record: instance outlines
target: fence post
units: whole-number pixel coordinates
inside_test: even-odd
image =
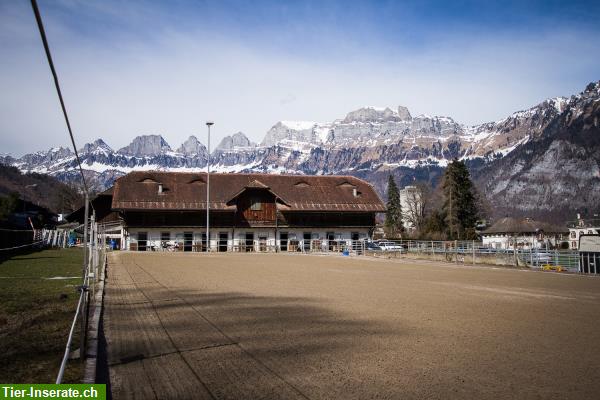
[[[455,244],[454,242],[455,248],[455,263],[458,264],[458,240],[455,240]]]
[[[88,272],[88,267],[89,263],[88,256],[88,229],[89,207],[89,197],[86,191],[85,197],[84,218],[84,232],[83,245],[84,249],[83,266],[83,272],[82,270],[83,280],[81,290],[84,291],[86,290],[85,285]],[[84,310],[86,305],[84,300],[83,309],[81,313],[80,330],[80,356],[83,356],[85,349],[85,343],[86,327],[85,314]],[[83,295],[85,301],[85,293],[81,294]]]
[[[475,265],[476,250],[475,249],[475,242],[473,239],[472,243],[472,247],[473,257],[472,264]]]
[[[530,264],[533,268],[533,244],[532,247],[530,249]]]
[[[99,261],[98,252],[98,225],[96,221],[95,220],[95,211],[93,215],[94,219],[93,230],[93,237],[94,241],[93,247],[94,245],[93,252],[93,265],[94,281],[95,283],[97,279],[98,259]]]
[[[517,247],[517,239],[515,235],[513,238],[513,245],[514,263],[517,268],[518,266]]]

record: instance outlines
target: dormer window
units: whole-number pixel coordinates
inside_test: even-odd
[[[262,204],[261,199],[257,198],[251,198],[250,201],[251,202],[250,209],[253,211],[258,211],[262,210]]]
[[[204,179],[200,178],[195,178],[188,182],[190,184],[205,184],[205,183]]]
[[[296,183],[295,184],[296,187],[302,187],[300,188],[311,186],[305,181],[300,181]]]
[[[355,188],[356,186],[352,184],[347,181],[345,181],[339,184],[338,183],[338,187],[349,188]]]
[[[157,181],[151,178],[147,177],[139,181],[141,183],[158,183]]]

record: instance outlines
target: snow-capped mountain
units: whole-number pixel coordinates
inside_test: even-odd
[[[102,139],[98,139],[92,143],[85,144],[82,148],[78,150],[79,154],[102,154],[107,156],[115,152],[110,146],[108,146]]]
[[[186,156],[191,157],[198,157],[203,158],[206,163],[208,153],[206,147],[194,136],[190,136],[177,150],[177,152]]]
[[[583,92],[570,98],[560,98],[548,100],[537,109],[519,113],[510,120],[499,122],[500,128],[512,132],[518,129],[527,134],[521,145],[517,146],[503,157],[478,169],[475,174],[480,188],[492,202],[499,214],[513,213],[517,211],[524,215],[546,217],[550,216],[544,211],[551,211],[554,215],[574,219],[574,211],[586,213],[598,212],[600,207],[600,82],[589,84]]]
[[[581,94],[567,98],[560,97],[546,100],[530,109],[516,112],[504,119],[474,126],[467,126],[445,116],[412,115],[406,107],[364,107],[350,112],[342,118],[329,122],[293,121],[279,121],[268,130],[260,144],[253,143],[241,132],[223,138],[211,155],[211,170],[223,172],[270,172],[316,174],[354,174],[372,181],[382,194],[387,176],[391,172],[400,179],[400,184],[407,184],[418,178],[435,183],[448,162],[455,158],[467,160],[492,203],[497,196],[509,204],[517,194],[525,191],[535,193],[538,200],[528,199],[528,204],[549,203],[548,195],[537,189],[536,179],[529,176],[527,185],[517,178],[527,170],[523,165],[538,161],[539,143],[547,143],[552,152],[543,157],[543,171],[553,166],[551,154],[560,154],[562,164],[574,177],[573,184],[585,184],[576,176],[588,176],[585,185],[590,183],[598,167],[593,156],[581,163],[581,156],[595,150],[600,155],[599,146],[576,150],[567,139],[555,140],[556,136],[573,128],[564,120],[569,116],[571,124],[587,112],[596,113],[590,107],[600,99],[600,82],[590,84]],[[79,150],[84,168],[95,188],[100,190],[110,185],[114,179],[130,171],[150,169],[185,171],[204,170],[208,157],[207,148],[192,135],[174,151],[161,135],[143,135],[134,138],[130,145],[114,151],[101,138]],[[47,151],[32,153],[16,159],[8,155],[0,156],[0,162],[16,166],[21,170],[51,174],[65,181],[78,179],[74,152],[66,148],[54,148]],[[513,159],[513,155],[524,158],[519,163],[501,160]],[[532,167],[538,177],[542,176],[541,170]],[[600,192],[600,185],[596,185],[591,192]]]
[[[161,135],[145,135],[143,136],[139,136],[134,139],[131,144],[118,150],[119,155],[120,154],[138,157],[153,156],[158,156],[158,155],[171,152],[171,148]]]
[[[447,117],[432,117],[423,115],[413,118],[406,107],[398,106],[397,111],[390,108],[364,107],[348,113],[343,119],[339,119],[329,123],[322,123],[306,121],[281,121],[274,125],[267,133],[261,144],[263,146],[280,145],[297,149],[305,149],[312,146],[327,147],[353,147],[370,146],[395,143],[406,138],[442,138],[454,135],[463,134],[466,128]]]
[[[234,151],[255,148],[256,144],[248,139],[245,134],[241,132],[238,132],[232,135],[224,137],[216,148],[217,151]]]

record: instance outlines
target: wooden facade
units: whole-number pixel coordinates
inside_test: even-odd
[[[266,189],[253,188],[246,190],[235,199],[236,210],[235,215],[235,224],[239,226],[270,225],[274,225],[276,217],[276,199],[274,195]]]

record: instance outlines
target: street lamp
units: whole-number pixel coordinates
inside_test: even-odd
[[[206,124],[208,128],[207,156],[207,174],[206,209],[206,244],[207,246],[206,251],[209,252],[210,248],[209,222],[209,212],[210,206],[209,202],[210,184],[210,129],[213,124],[214,126],[214,121],[207,121]]]

